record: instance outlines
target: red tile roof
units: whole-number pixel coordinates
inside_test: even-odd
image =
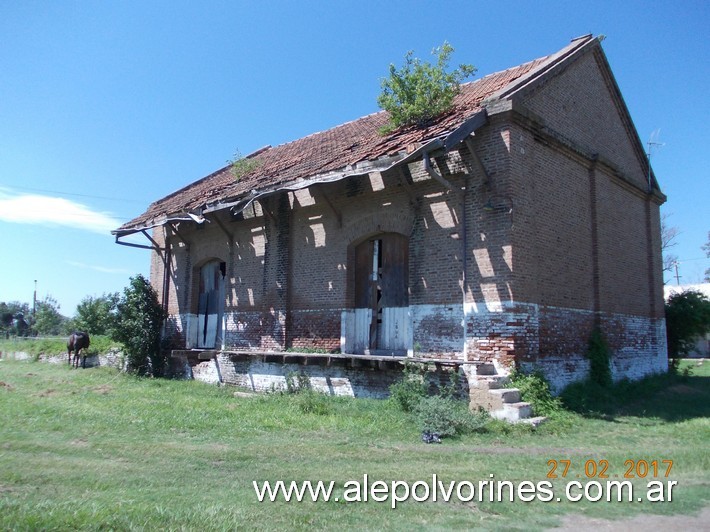
[[[275,147],[266,149],[254,156],[259,162],[258,167],[236,180],[228,166],[151,204],[146,212],[122,226],[115,233],[124,233],[161,224],[165,221],[166,216],[195,211],[210,204],[236,198],[296,181],[346,169],[349,165],[399,154],[449,133],[470,117],[482,109],[481,105],[484,100],[544,64],[560,53],[535,60],[507,70],[495,73],[462,85],[452,110],[427,127],[402,128],[388,135],[382,135],[377,131],[388,122],[388,113],[381,111],[312,135]]]

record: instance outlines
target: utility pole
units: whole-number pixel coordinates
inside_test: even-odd
[[[680,279],[678,267],[679,263],[680,262],[676,261],[674,262],[675,272],[676,283],[679,287],[680,284],[679,279]]]
[[[37,291],[37,280],[34,280],[34,287],[33,304],[33,308],[32,312],[33,316],[34,317],[36,313],[36,309]]]

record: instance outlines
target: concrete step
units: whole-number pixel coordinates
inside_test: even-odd
[[[519,403],[521,399],[520,391],[516,388],[501,388],[499,389],[489,389],[489,393],[499,397],[502,403]]]
[[[481,363],[476,365],[476,375],[481,376],[486,376],[497,375],[497,371],[493,363]]]
[[[505,420],[511,422],[517,422],[521,420],[532,416],[532,406],[526,402],[518,402],[514,403],[505,403],[502,409],[495,410],[491,412],[491,416],[497,419]]]
[[[491,376],[474,376],[470,383],[470,386],[492,390],[502,388],[509,382],[509,378],[507,376],[499,375],[495,375]]]

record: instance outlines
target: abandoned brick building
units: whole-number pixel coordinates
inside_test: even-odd
[[[283,145],[265,148],[247,157],[240,176],[230,165],[151,204],[145,213],[113,232],[119,242],[132,233],[144,233],[152,250],[151,279],[169,314],[169,333],[180,338],[182,355],[211,363],[219,381],[265,388],[296,364],[335,393],[382,395],[385,385],[376,380],[394,369],[387,361],[405,357],[459,365],[469,373],[505,372],[514,365],[542,370],[557,389],[588,374],[589,363],[585,357],[591,332],[598,325],[611,348],[613,377],[636,377],[667,370],[659,209],[664,200],[598,38],[584,35],[552,55],[463,84],[452,110],[426,127],[403,128],[386,135],[377,132],[389,119],[383,111]]]

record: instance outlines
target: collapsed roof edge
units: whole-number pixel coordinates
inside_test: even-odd
[[[211,204],[205,204],[199,210],[198,216],[231,208],[234,213],[241,212],[256,200],[284,191],[297,191],[317,184],[332,183],[348,178],[367,174],[373,172],[386,172],[398,166],[415,161],[426,154],[442,148],[448,152],[481,127],[487,123],[487,111],[483,109],[473,114],[457,128],[443,136],[436,137],[407,155],[403,153],[382,159],[361,162],[353,167],[347,167],[341,170],[294,181],[271,188],[267,187],[261,190],[252,190],[248,193]],[[122,237],[141,232],[161,226],[167,223],[195,220],[195,212],[182,211],[157,217],[147,224],[129,228],[112,230],[111,234],[116,235],[116,243]]]

